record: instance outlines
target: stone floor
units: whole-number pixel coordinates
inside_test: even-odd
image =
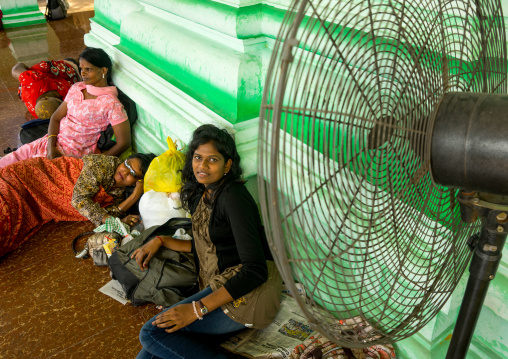
[[[153,304],[135,308],[129,304],[124,305],[97,291],[110,280],[107,268],[95,267],[90,260],[76,260],[71,249],[71,241],[78,234],[93,228],[91,222],[61,222],[50,223],[16,250],[0,258],[0,358],[11,359],[36,358],[134,358],[141,347],[138,338],[139,328],[158,311]],[[23,62],[29,66],[43,60],[77,57],[84,47],[83,35],[91,29],[89,20],[93,15],[93,0],[70,0],[71,7],[68,18],[39,25],[0,31],[0,157],[5,148],[18,146],[20,125],[31,117],[17,95],[18,83],[11,75],[11,67],[18,62]],[[46,2],[42,0],[38,5],[43,9]]]

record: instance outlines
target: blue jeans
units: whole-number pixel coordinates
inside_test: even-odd
[[[185,327],[173,333],[168,333],[163,329],[151,324],[157,317],[153,317],[141,329],[139,337],[143,348],[138,355],[136,359],[194,359],[198,358],[203,359],[228,359],[225,355],[221,353],[217,350],[217,338],[225,339],[222,335],[232,333],[247,328],[242,324],[238,323],[229,318],[220,307],[215,310],[205,315],[202,320],[197,320]],[[173,306],[200,300],[213,292],[208,286],[207,288],[176,304]]]

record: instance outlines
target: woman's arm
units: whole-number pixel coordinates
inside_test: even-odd
[[[109,214],[106,208],[101,208],[99,204],[93,201],[94,196],[99,192],[100,186],[104,184],[109,176],[111,176],[112,167],[116,168],[114,158],[100,155],[88,155],[83,157],[83,168],[78,178],[74,187],[71,203],[74,208],[82,215],[87,218],[97,226],[101,224],[102,218]],[[108,176],[107,172],[111,173]]]
[[[14,78],[19,81],[19,77],[24,71],[28,70],[28,67],[23,63],[18,63],[12,68],[11,73],[13,77]]]
[[[126,120],[116,125],[112,126],[115,136],[116,140],[116,144],[108,150],[103,153],[105,155],[115,156],[119,156],[129,148],[131,144],[131,130],[129,121]]]
[[[148,265],[151,259],[157,252],[159,248],[163,246],[169,249],[180,252],[184,252],[188,253],[192,251],[192,246],[191,241],[187,240],[182,240],[178,239],[168,236],[156,236],[151,240],[141,247],[137,249],[132,253],[131,258],[135,258],[135,259],[141,270],[148,267]]]
[[[224,285],[233,298],[237,299],[250,292],[265,282],[268,277],[268,269],[266,263],[265,248],[268,250],[265,236],[261,229],[261,221],[256,203],[244,185],[237,185],[233,184],[226,189],[221,195],[220,202],[216,205],[224,214],[231,228],[237,250],[242,266],[239,272],[228,280]],[[209,233],[212,235],[212,225]]]
[[[64,100],[53,114],[50,119],[48,130],[47,156],[48,159],[52,159],[63,155],[58,151],[56,147],[57,139],[57,135],[59,134],[60,122],[62,118],[66,116],[67,112],[67,104]]]
[[[140,198],[142,195],[144,191],[144,184],[143,180],[138,180],[135,185],[135,187],[131,195],[118,205],[119,210],[123,212],[127,212]]]
[[[160,328],[170,328],[165,330],[166,332],[171,333],[176,331],[190,324],[199,318],[194,311],[193,304],[182,304],[171,308],[158,316],[152,324],[157,326]],[[233,300],[232,296],[229,293],[223,286],[202,299],[201,301],[208,310],[210,312]],[[200,311],[200,307],[198,303],[195,303],[198,315],[201,317],[203,316]]]
[[[119,211],[118,215],[120,217],[124,215],[140,198],[143,193],[143,187],[144,185],[143,180],[137,180],[136,184],[132,194],[119,204],[116,206]],[[131,226],[136,225],[139,221],[139,216],[135,215],[128,215],[122,219],[122,223],[123,222]],[[102,218],[101,222],[105,223],[107,218],[113,216],[110,212]],[[117,214],[116,212],[112,214]]]

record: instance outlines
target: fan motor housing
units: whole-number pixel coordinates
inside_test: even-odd
[[[443,98],[436,112],[431,141],[431,171],[432,177],[437,184],[472,191],[486,192],[498,194],[508,194],[508,95],[479,93],[447,93]]]

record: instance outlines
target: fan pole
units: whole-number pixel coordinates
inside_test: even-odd
[[[506,212],[495,210],[489,210],[479,239],[474,251],[469,270],[470,274],[463,300],[455,326],[446,358],[447,359],[465,358],[470,345],[476,324],[477,323],[490,282],[495,277],[502,255],[501,253],[507,236],[508,220]]]

